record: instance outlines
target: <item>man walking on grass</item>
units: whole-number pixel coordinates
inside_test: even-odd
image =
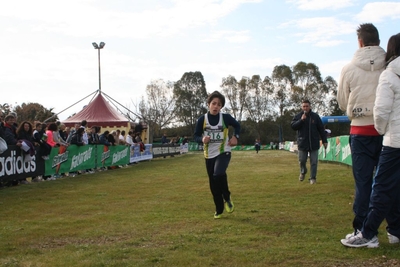
[[[299,181],[303,181],[307,172],[306,164],[309,153],[310,157],[310,168],[311,166],[309,184],[316,184],[317,167],[318,161],[318,151],[320,147],[320,139],[322,139],[323,144],[326,150],[327,144],[327,140],[325,130],[321,119],[318,114],[311,111],[311,105],[309,100],[302,100],[302,111],[296,115],[294,117],[291,123],[292,130],[297,130],[297,135],[298,155],[299,159],[300,169]]]

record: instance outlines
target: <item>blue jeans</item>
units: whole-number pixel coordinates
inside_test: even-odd
[[[369,239],[378,234],[378,229],[385,217],[388,224],[387,231],[391,234],[397,237],[400,237],[400,148],[383,147],[379,161],[379,163],[374,180],[370,201],[369,212],[363,226],[362,231],[364,237]]]
[[[206,166],[207,171],[209,179],[209,184],[210,188],[216,208],[216,214],[222,214],[224,209],[224,200],[230,200],[230,192],[228,186],[227,176],[226,171],[228,167],[231,157],[231,152],[226,152],[221,154],[214,158],[205,160]]]
[[[306,165],[308,156],[308,153],[310,153],[310,170],[311,168],[310,175],[310,179],[316,179],[318,162],[318,150],[308,151],[299,150],[298,153],[299,162],[300,166],[300,172],[301,174],[305,174],[307,173],[307,169]]]
[[[368,214],[370,195],[371,195],[374,171],[376,166],[378,165],[379,157],[382,147],[382,136],[372,136],[350,135],[350,141],[352,161],[352,167],[355,184],[355,197],[353,205],[353,211],[355,215],[353,222],[353,229],[361,229],[363,222]]]

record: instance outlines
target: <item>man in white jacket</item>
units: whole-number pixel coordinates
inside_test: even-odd
[[[349,247],[367,247],[374,248],[379,246],[379,242],[377,237],[379,227],[385,218],[388,224],[386,228],[390,244],[400,243],[400,145],[400,59],[400,34],[392,36],[389,40],[387,50],[386,60],[388,64],[386,69],[380,76],[374,108],[374,121],[376,130],[383,135],[383,147],[380,155],[378,167],[375,174],[373,188],[370,200],[370,208],[361,230],[357,235],[350,238],[341,240],[342,244]]]
[[[367,215],[372,186],[374,170],[378,163],[380,152],[382,148],[382,136],[374,128],[373,112],[375,100],[376,90],[378,83],[379,77],[385,66],[385,51],[379,46],[380,42],[378,30],[373,24],[367,23],[361,24],[357,30],[359,48],[355,53],[352,61],[343,67],[340,77],[337,95],[337,99],[341,110],[345,111],[351,121],[350,134],[350,141],[352,160],[352,166],[355,183],[355,197],[353,205],[354,218],[353,223],[354,232],[345,236],[347,239],[357,234],[362,227],[363,222]]]

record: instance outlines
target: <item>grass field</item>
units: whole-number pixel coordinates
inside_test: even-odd
[[[209,188],[202,153],[197,153],[163,159],[155,159],[126,168],[45,182],[0,189],[0,266],[216,266],[400,266],[399,245],[390,245],[386,237],[385,222],[381,226],[379,235],[380,247],[376,249],[350,249],[342,246],[339,240],[351,231],[353,190],[353,180],[350,167],[336,164],[319,163],[317,185],[298,181],[298,165],[297,156],[289,152],[268,150],[257,154],[253,151],[234,152],[228,171],[228,180],[236,210],[231,214],[224,213],[222,219],[213,220],[214,206]]]

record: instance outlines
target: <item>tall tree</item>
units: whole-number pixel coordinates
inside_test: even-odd
[[[292,94],[293,76],[292,69],[285,65],[280,65],[275,67],[272,73],[272,82],[274,86],[274,91],[273,102],[275,106],[277,113],[275,117],[275,123],[274,124],[278,133],[278,139],[274,139],[280,142],[284,140],[285,126],[287,124],[285,116],[286,112],[291,109],[297,107],[297,103],[292,102]]]
[[[147,101],[146,103],[142,99],[140,111],[144,119],[152,129],[155,136],[161,136],[161,129],[171,124],[175,119],[175,100],[173,96],[174,82],[165,82],[161,79],[157,80],[154,80],[146,87]]]
[[[263,121],[271,112],[271,106],[269,105],[271,100],[273,91],[271,85],[270,80],[267,76],[263,81],[259,75],[253,75],[249,81],[248,79],[247,92],[245,99],[246,108],[248,115],[248,119],[256,123],[256,127],[257,136],[255,137],[260,137],[261,135],[259,122]]]
[[[337,87],[338,85],[336,81],[331,76],[327,76],[324,80],[323,85],[323,90],[321,91],[325,92],[325,97],[323,100],[323,104],[318,109],[322,116],[335,115],[344,115],[344,113],[340,110],[339,105],[336,98],[337,92]]]
[[[319,111],[324,104],[324,100],[328,92],[325,90],[328,88],[324,86],[319,69],[316,65],[312,63],[298,62],[293,68],[292,72],[293,74],[293,79],[294,83],[292,89],[294,93],[292,96],[294,97],[293,100],[296,103],[300,103],[304,99],[308,99],[312,104],[314,110]]]
[[[23,103],[20,105],[18,105],[12,110],[17,113],[18,119],[18,123],[25,121],[28,121],[32,123],[36,121],[44,121],[49,118],[54,121],[59,119],[58,118],[53,111],[53,108],[48,109],[38,103]]]
[[[239,104],[242,108],[241,112],[240,113],[240,117],[235,119],[239,120],[237,121],[242,121],[246,119],[249,115],[246,105],[246,97],[248,93],[249,87],[248,89],[249,81],[250,81],[249,77],[243,76],[239,82],[238,83],[238,88],[239,92],[238,97]]]
[[[184,73],[181,79],[174,84],[174,88],[173,93],[176,100],[176,107],[175,112],[177,119],[181,121],[186,127],[187,125],[193,134],[196,122],[198,117],[203,114],[207,113],[207,106],[206,102],[207,94],[204,78],[201,72],[197,71],[195,72],[188,72]]]
[[[244,76],[238,81],[232,76],[228,76],[227,78],[223,78],[220,86],[222,89],[222,93],[226,96],[227,101],[225,110],[230,113],[239,121],[242,123],[242,133],[246,132],[244,141],[253,140],[267,134],[266,128],[262,127],[263,123],[272,112],[270,103],[273,91],[271,80],[267,75],[262,81],[259,75],[253,75],[251,78]]]
[[[292,93],[291,88],[292,88],[293,80],[292,76],[293,76],[291,68],[285,65],[280,65],[274,67],[272,74],[272,82],[274,86],[274,95],[273,100],[274,98],[275,107],[278,111],[278,116],[283,116],[285,111],[285,110],[289,109],[293,106],[293,102],[291,102],[291,98]]]
[[[243,116],[244,110],[244,104],[245,94],[242,87],[240,87],[238,82],[234,76],[229,75],[227,78],[223,78],[220,86],[222,89],[222,93],[226,98],[225,110],[229,113],[236,119],[241,122]]]

